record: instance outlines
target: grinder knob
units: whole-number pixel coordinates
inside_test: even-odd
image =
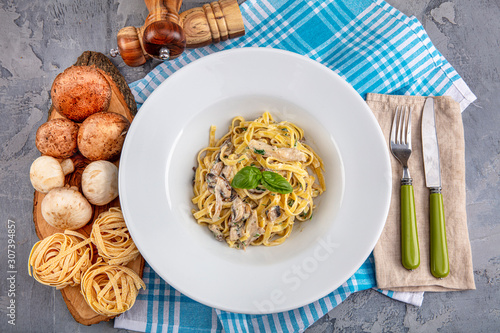
[[[145,52],[152,56],[163,60],[168,59],[173,59],[179,56],[184,51],[186,44],[186,38],[183,30],[179,23],[179,16],[178,12],[183,0],[144,0],[149,11],[149,15],[146,19],[144,32],[142,36],[142,41]]]
[[[164,60],[173,59],[182,54],[186,46],[186,38],[183,30],[179,25],[165,20],[153,22],[144,29],[143,40],[144,50],[150,55]]]

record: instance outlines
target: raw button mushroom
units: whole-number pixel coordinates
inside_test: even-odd
[[[65,176],[66,175],[74,171],[74,165],[71,159],[64,160],[60,163],[57,159],[49,156],[41,156],[32,163],[30,170],[30,179],[33,187],[38,191],[42,193],[48,193],[51,189],[64,186]]]
[[[43,199],[41,205],[41,211],[43,217],[47,223],[56,228],[74,230],[78,229],[86,225],[91,219],[93,211],[92,207],[85,197],[79,192],[76,187],[59,187],[51,190]]]
[[[77,153],[78,149],[77,144],[77,140],[79,125],[68,119],[62,118],[58,118],[49,121],[41,125],[36,132],[36,147],[42,154],[51,156],[57,158],[67,158],[72,156]]]
[[[51,96],[53,104],[56,110],[68,118],[77,122],[81,122],[89,116],[98,112],[107,111],[110,104],[112,93],[111,86],[102,73],[94,67],[88,66],[71,66],[57,76],[53,83],[51,90]]]
[[[99,206],[106,205],[118,196],[118,168],[113,163],[106,161],[96,161],[89,164],[82,173],[82,191],[83,193],[90,203]]]
[[[125,117],[119,114],[110,112],[100,112],[88,117],[80,127],[78,135],[78,147],[82,155],[89,159],[94,161],[101,160],[114,160],[119,157],[130,123]]]

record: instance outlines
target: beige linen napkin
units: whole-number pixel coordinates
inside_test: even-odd
[[[368,94],[366,100],[375,115],[388,143],[395,109],[399,105],[413,106],[412,119],[412,152],[409,162],[410,175],[413,179],[414,195],[420,253],[420,266],[412,271],[406,270],[401,263],[400,234],[400,181],[402,174],[402,165],[391,155],[393,188],[389,214],[382,234],[374,250],[377,284],[378,288],[399,291],[445,291],[475,289],[470,245],[467,225],[466,206],[464,134],[460,106],[452,98],[445,96],[435,98],[436,123],[440,154],[442,185],[450,268],[450,273],[445,279],[437,279],[430,273],[429,242],[429,190],[425,185],[425,179],[422,153],[421,130],[421,119],[425,98],[421,96],[405,96]]]

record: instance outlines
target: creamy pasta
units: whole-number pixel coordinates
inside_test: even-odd
[[[259,245],[272,246],[282,244],[290,235],[295,221],[306,221],[312,218],[314,206],[313,199],[323,193],[326,189],[323,173],[323,161],[305,141],[303,130],[295,124],[285,121],[275,122],[270,113],[266,112],[255,121],[248,121],[241,117],[235,117],[232,121],[228,132],[218,141],[215,137],[216,126],[211,126],[208,146],[200,151],[197,157],[198,165],[195,172],[192,203],[197,207],[191,212],[199,224],[207,226],[218,241],[225,241],[230,247],[244,249],[249,245]]]

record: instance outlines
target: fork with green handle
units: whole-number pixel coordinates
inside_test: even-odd
[[[390,139],[390,145],[391,151],[395,158],[400,162],[403,167],[403,176],[401,180],[400,206],[401,208],[401,247],[402,265],[409,270],[413,270],[420,266],[420,255],[417,228],[413,186],[408,167],[408,160],[411,154],[411,115],[412,109],[407,107],[397,107],[392,124]]]

